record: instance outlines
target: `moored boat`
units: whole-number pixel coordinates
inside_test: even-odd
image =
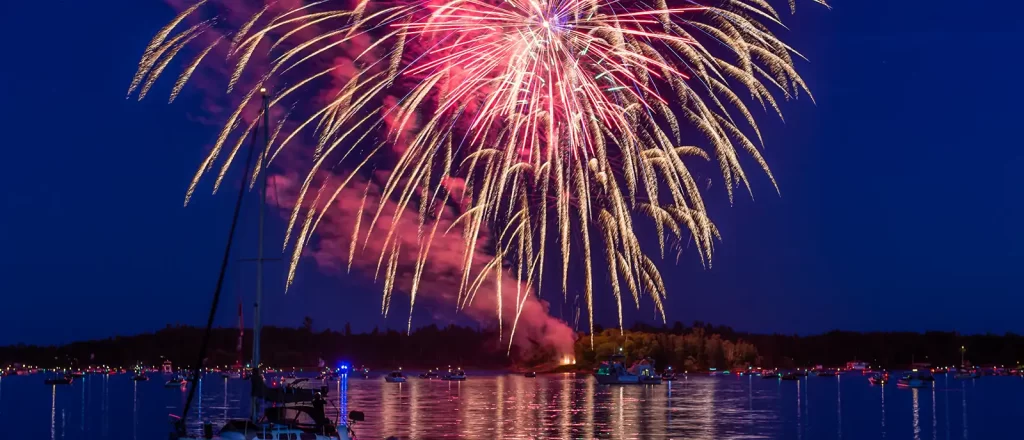
[[[880,374],[875,374],[871,375],[868,379],[869,383],[873,385],[883,385],[888,382],[889,377],[888,373]]]
[[[921,378],[918,374],[914,373],[910,373],[904,375],[897,380],[897,386],[901,388],[922,388],[927,387],[927,382]]]
[[[676,373],[670,365],[662,374],[661,377],[662,380],[668,382],[673,381],[677,379]]]
[[[404,374],[399,370],[393,371],[385,377],[385,381],[389,383],[402,383],[406,382],[406,378]]]
[[[455,370],[451,370],[443,376],[443,380],[456,381],[465,381],[467,378],[466,373],[460,368],[456,368]]]
[[[73,381],[73,377],[69,375],[65,375],[63,376],[55,377],[44,379],[44,383],[47,385],[70,385]]]
[[[957,379],[976,379],[981,377],[981,373],[975,369],[967,369],[961,368],[956,371],[954,377]]]
[[[528,372],[524,374],[525,377],[530,378],[534,378],[538,375],[537,374],[536,372]]]
[[[628,371],[624,365],[625,355],[617,354],[611,357],[608,361],[602,362],[595,373],[595,377],[599,384],[639,384],[640,380],[639,376]]]

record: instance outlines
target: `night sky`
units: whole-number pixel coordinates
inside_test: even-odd
[[[832,11],[804,0],[781,37],[811,60],[796,65],[817,97],[817,106],[805,99],[784,104],[785,124],[767,114],[759,115],[767,148],[764,154],[781,186],[781,198],[774,193],[769,180],[750,163],[755,200],[741,193],[730,208],[719,178],[712,188],[710,210],[723,235],[710,270],[704,270],[692,252],[683,256],[678,267],[662,264],[669,292],[668,321],[702,320],[750,331],[811,333],[832,330],[955,330],[963,332],[1024,332],[1024,227],[1024,183],[1017,177],[1024,166],[1024,143],[1020,139],[1024,90],[1019,84],[1024,38],[1024,4],[1008,1],[963,2],[926,0],[887,1],[835,0]],[[105,2],[61,1],[6,3],[0,16],[0,39],[5,42],[0,77],[0,121],[4,168],[0,180],[0,343],[54,343],[155,330],[172,323],[204,324],[234,200],[233,190],[212,197],[203,185],[189,208],[181,207],[186,186],[225,115],[202,112],[198,92],[190,88],[172,105],[166,105],[167,80],[144,102],[123,99],[143,47],[175,12],[160,0],[113,0]],[[324,275],[307,261],[287,297],[281,291],[281,276],[268,277],[269,324],[296,326],[309,315],[317,328],[404,328],[407,310],[403,305],[386,320],[379,315],[380,287],[358,276]],[[251,295],[251,266],[240,263],[231,270],[218,325],[233,325],[238,294]],[[609,293],[597,299],[599,323],[614,326],[616,310]],[[654,322],[653,307],[647,302],[627,320]],[[277,249],[284,225],[274,216],[269,249]],[[549,294],[555,316],[570,310],[560,306],[561,294]],[[251,220],[240,232],[249,243],[256,238]],[[242,246],[236,258],[255,256],[252,243]],[[414,322],[424,325],[433,321],[424,310]],[[270,272],[283,273],[283,263],[271,263]]]

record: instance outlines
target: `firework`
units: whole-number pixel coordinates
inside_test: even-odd
[[[616,300],[621,328],[623,302],[649,296],[664,321],[665,286],[654,258],[665,258],[666,244],[691,242],[704,265],[710,264],[718,231],[708,216],[692,161],[716,161],[731,200],[736,187],[751,188],[740,160],[742,150],[776,183],[758,149],[761,137],[748,103],[780,113],[777,98],[790,99],[808,91],[793,64],[794,51],[773,34],[772,27],[781,28],[780,14],[765,0],[708,0],[669,5],[666,1],[568,0],[443,0],[377,4],[362,0],[353,8],[333,9],[327,0],[287,10],[261,9],[230,35],[206,42],[175,83],[172,100],[215,45],[227,45],[231,72],[228,93],[251,71],[258,79],[242,96],[187,190],[186,205],[202,177],[227,150],[216,180],[215,189],[255,123],[239,123],[260,88],[282,83],[270,105],[322,90],[324,78],[338,73],[337,54],[360,39],[372,41],[350,59],[359,69],[305,115],[279,124],[265,161],[273,161],[289,145],[311,145],[309,169],[289,219],[284,248],[291,246],[290,284],[300,256],[327,210],[355,175],[374,165],[380,152],[396,152],[381,198],[395,202],[397,213],[381,217],[384,207],[363,205],[369,224],[355,223],[349,265],[361,240],[384,240],[377,267],[384,277],[384,312],[395,287],[398,253],[397,218],[407,212],[418,216],[417,262],[409,293],[413,305],[435,236],[462,233],[467,251],[458,299],[460,308],[470,304],[482,283],[512,275],[528,288],[498,293],[498,320],[502,323],[501,295],[516,295],[512,334],[530,287],[540,291],[546,272],[560,272],[562,293],[568,292],[570,278],[581,282],[587,309],[592,311],[596,266],[607,266],[607,281]],[[140,100],[178,51],[205,32],[221,31],[214,19],[202,20],[172,37],[173,29],[197,13],[198,4],[177,16],[147,47],[128,93],[139,90]],[[493,258],[484,270],[471,271],[472,250],[489,233],[494,244]],[[656,230],[658,252],[645,251],[634,231],[642,225]],[[346,174],[330,188],[317,175],[347,160]],[[436,213],[447,205],[460,207],[458,220],[442,228]],[[369,236],[376,223],[392,221],[387,236]],[[268,54],[266,62],[250,63],[257,50]],[[459,192],[448,191],[453,181],[465,185]]]

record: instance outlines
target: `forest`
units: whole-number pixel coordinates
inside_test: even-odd
[[[1024,337],[1014,334],[963,335],[952,332],[860,332],[834,331],[817,335],[754,334],[700,322],[687,325],[677,322],[670,326],[637,325],[625,330],[595,328],[594,338],[580,332],[574,347],[575,364],[560,367],[565,369],[588,370],[620,350],[630,360],[651,358],[658,366],[689,370],[759,367],[782,368],[843,365],[857,359],[884,368],[902,368],[918,362],[936,365],[960,365],[961,347],[965,361],[974,365],[1017,365],[1024,357]],[[265,364],[280,368],[315,368],[321,359],[329,366],[345,362],[357,367],[422,369],[452,366],[474,369],[553,369],[563,362],[565,355],[552,349],[507,351],[507,342],[499,342],[496,329],[430,325],[415,330],[410,334],[388,329],[354,334],[347,324],[344,329],[315,331],[309,317],[297,328],[265,327],[262,334],[262,354]],[[155,365],[167,359],[182,367],[197,363],[204,330],[198,327],[170,325],[156,332],[79,342],[56,346],[13,345],[0,348],[0,365],[19,363],[52,367],[99,365],[131,366],[136,364]],[[241,354],[237,350],[238,328],[215,328],[212,333],[204,365],[211,367],[228,365],[251,357],[251,332],[245,331]]]

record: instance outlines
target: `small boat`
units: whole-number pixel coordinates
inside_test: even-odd
[[[402,383],[406,382],[406,378],[404,374],[399,370],[393,371],[385,377],[385,381],[389,383]]]
[[[623,364],[626,356],[619,354],[615,354],[608,361],[602,362],[595,373],[595,377],[598,383],[610,385],[615,384],[639,384],[640,380],[639,376],[626,370]]]
[[[231,370],[233,371],[225,371],[221,372],[221,377],[224,379],[240,379],[242,378],[242,374],[240,372]]]
[[[805,377],[801,374],[792,372],[788,372],[786,373],[781,375],[779,379],[786,381],[793,381],[798,380],[802,377]]]
[[[919,376],[915,373],[912,373],[904,375],[897,380],[897,386],[901,388],[922,388],[927,387],[927,383]]]
[[[465,372],[461,369],[455,369],[454,371],[450,371],[443,376],[443,380],[456,381],[464,381],[467,377]]]
[[[318,391],[324,395],[327,395],[329,391],[329,387],[326,381],[322,379],[300,378],[286,378],[281,378],[280,382],[281,386],[290,390],[297,390],[301,389]]]
[[[677,379],[677,376],[675,372],[671,366],[670,366],[662,373],[661,378],[662,380],[668,382],[673,381]]]
[[[365,366],[359,370],[358,375],[362,378],[367,380],[370,376],[370,369]]]
[[[778,379],[780,376],[778,372],[773,370],[764,370],[761,375],[762,379]]]
[[[425,379],[435,379],[440,378],[440,376],[436,371],[432,370],[429,370],[425,372],[420,374],[419,377]]]
[[[874,374],[868,378],[869,383],[873,385],[883,385],[888,382],[888,374],[887,373],[883,374]]]
[[[133,381],[148,381],[149,377],[144,373],[140,372],[133,375],[132,378]]]
[[[535,378],[537,377],[537,373],[535,372],[528,372],[523,375],[527,378]]]
[[[981,377],[981,373],[977,370],[958,369],[954,377],[957,379],[976,379]]]
[[[617,354],[611,357],[609,361],[603,362],[595,373],[595,376],[599,384],[661,384],[661,377],[654,371],[654,362],[649,359],[644,359],[636,362],[627,369],[624,366],[625,355]]]
[[[69,375],[66,375],[61,377],[56,377],[44,379],[44,383],[47,385],[68,385],[72,383],[73,377]]]
[[[80,378],[85,376],[85,374],[83,371],[79,370],[78,370],[70,373],[69,372],[69,376],[76,378]]]
[[[185,379],[180,376],[175,376],[165,382],[165,387],[169,388],[173,388],[180,387],[185,383]]]

